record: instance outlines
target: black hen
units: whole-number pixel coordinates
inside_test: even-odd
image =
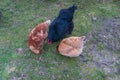
[[[71,33],[74,27],[73,21],[71,20],[73,20],[73,16],[75,11],[77,8],[77,6],[75,5],[72,6],[66,9],[61,9],[59,13],[59,15],[51,24],[49,28],[48,37],[48,44],[52,44],[50,43],[57,41],[62,38],[64,38],[62,37],[68,34],[72,34]]]

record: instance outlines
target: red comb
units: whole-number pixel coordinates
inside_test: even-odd
[[[48,40],[48,44],[52,44],[52,41],[50,40]]]

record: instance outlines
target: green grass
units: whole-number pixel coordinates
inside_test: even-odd
[[[2,80],[10,80],[14,78],[16,78],[24,80],[55,80],[53,79],[60,80],[105,80],[105,76],[104,72],[99,70],[99,69],[92,67],[86,66],[86,63],[80,61],[80,57],[74,58],[69,58],[59,55],[57,51],[56,50],[56,46],[60,43],[58,42],[57,42],[51,45],[47,45],[47,43],[44,47],[45,51],[42,52],[44,53],[40,55],[36,55],[31,52],[28,48],[26,43],[27,37],[30,31],[38,24],[48,19],[54,20],[54,19],[58,14],[60,9],[69,7],[70,6],[75,3],[78,5],[78,9],[75,13],[74,18],[75,27],[73,32],[71,35],[79,36],[86,35],[93,29],[93,23],[92,18],[94,17],[101,16],[106,18],[116,16],[118,16],[120,11],[117,6],[117,5],[110,3],[97,3],[93,0],[91,3],[90,0],[87,4],[87,0],[80,0],[82,1],[75,0],[75,2],[68,0],[39,0],[1,0],[0,3],[0,10],[2,11],[3,15],[2,19],[0,21],[0,73],[0,78],[2,78]],[[96,24],[98,24],[102,21],[96,19]],[[22,48],[22,51],[18,51],[18,48]]]

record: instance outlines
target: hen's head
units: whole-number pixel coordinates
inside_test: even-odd
[[[74,12],[77,8],[77,5],[74,4],[73,6],[69,7],[69,11],[70,10]]]

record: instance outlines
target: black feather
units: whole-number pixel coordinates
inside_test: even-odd
[[[73,16],[75,11],[77,8],[77,6],[75,5],[72,6],[66,9],[61,9],[57,18],[55,18],[55,19],[51,24],[49,28],[48,36],[48,40],[52,41],[53,42],[57,41],[64,37],[65,35],[70,34],[71,34],[72,30],[73,32],[74,25],[72,19],[73,21]]]

